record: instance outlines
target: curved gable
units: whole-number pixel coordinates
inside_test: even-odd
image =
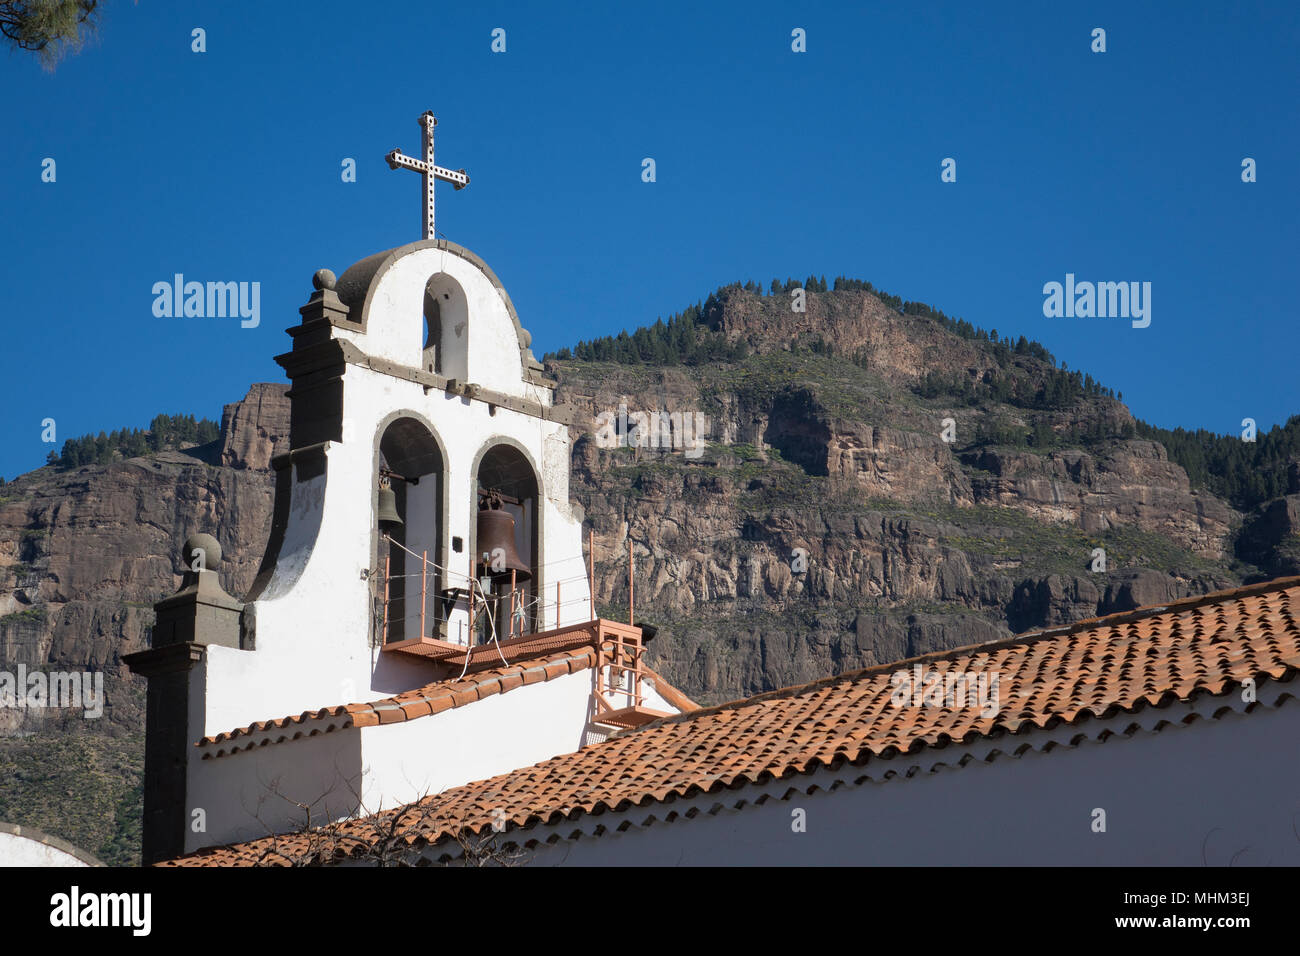
[[[465,295],[470,320],[467,379],[486,386],[506,389],[521,382],[545,384],[540,364],[531,352],[531,334],[523,327],[507,291],[491,268],[478,256],[456,243],[440,239],[414,242],[364,258],[348,268],[338,279],[336,292],[350,312],[347,328],[365,336],[366,352],[411,367],[423,368],[424,320],[423,297],[428,279],[441,275],[458,285]],[[489,354],[499,355],[507,348],[520,354],[519,379],[513,379]]]

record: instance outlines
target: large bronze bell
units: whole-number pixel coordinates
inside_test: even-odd
[[[532,573],[516,552],[514,541],[515,520],[503,507],[501,499],[497,492],[493,492],[480,501],[477,519],[477,533],[478,573],[496,580],[509,578],[514,570],[516,583],[528,581]]]
[[[403,522],[398,512],[396,494],[387,477],[381,477],[378,495],[378,523],[380,530],[386,534],[391,534],[403,526]]]

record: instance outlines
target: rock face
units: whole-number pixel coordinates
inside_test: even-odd
[[[981,373],[995,369],[997,363],[972,340],[961,339],[935,324],[918,324],[914,316],[904,316],[872,294],[861,292],[837,292],[826,294],[807,293],[805,313],[791,310],[789,296],[771,298],[740,293],[722,298],[708,317],[710,324],[732,341],[745,340],[755,351],[768,353],[788,349],[792,343],[817,337],[832,339],[839,354],[864,353],[870,368],[898,387],[917,382],[927,371],[936,368],[968,370]]]
[[[229,468],[268,471],[272,457],[288,449],[290,403],[286,396],[286,388],[281,385],[264,383],[252,385],[244,400],[224,406],[221,430],[222,440],[220,463]]]
[[[1300,574],[1300,493],[1293,493],[1263,504],[1248,518],[1238,541],[1238,554],[1245,560],[1258,565],[1270,577]],[[1292,489],[1300,485],[1300,479],[1293,478]]]
[[[1129,527],[1164,535],[1196,554],[1214,558],[1222,557],[1236,516],[1230,507],[1215,497],[1193,494],[1184,469],[1168,460],[1164,447],[1152,441],[1121,440],[1098,457],[1076,448],[1044,455],[988,448],[972,456],[974,467],[990,474],[974,479],[975,502],[1023,509],[1038,520],[1070,522],[1091,533]]]

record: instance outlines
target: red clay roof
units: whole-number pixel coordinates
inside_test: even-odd
[[[1300,578],[1289,578],[994,642],[871,668],[659,721],[592,746],[485,781],[467,784],[398,809],[333,825],[334,839],[321,842],[320,831],[267,838],[233,846],[203,850],[167,865],[283,865],[307,855],[318,862],[364,855],[379,824],[397,823],[407,845],[433,844],[458,834],[482,834],[502,817],[515,827],[813,772],[822,768],[988,736],[1165,705],[1200,694],[1221,694],[1248,679],[1292,680],[1300,666]],[[918,664],[931,671],[1000,674],[1001,710],[996,716],[984,717],[977,707],[894,706],[892,675]]]

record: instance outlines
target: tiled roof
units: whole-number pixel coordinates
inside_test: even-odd
[[[304,854],[324,859],[363,855],[379,822],[397,820],[406,845],[432,844],[459,834],[481,834],[503,819],[516,828],[808,773],[816,770],[997,735],[1166,706],[1202,694],[1219,695],[1247,680],[1290,681],[1300,668],[1300,578],[1289,578],[864,670],[659,721],[592,746],[487,780],[454,788],[405,807],[334,825],[335,840],[322,842],[311,831],[200,851],[170,865],[284,864]],[[919,666],[930,672],[1000,675],[1000,712],[985,717],[977,707],[894,706],[892,675]]]
[[[278,719],[256,722],[246,727],[203,738],[196,744],[205,751],[204,759],[223,756],[263,744],[248,739],[265,731],[283,730],[284,734],[266,742],[275,743],[350,727],[366,727],[405,721],[445,711],[526,685],[545,681],[591,667],[596,661],[596,649],[590,646],[478,671],[463,678],[439,681],[393,697],[375,701],[334,706]],[[657,680],[656,687],[667,687]]]

